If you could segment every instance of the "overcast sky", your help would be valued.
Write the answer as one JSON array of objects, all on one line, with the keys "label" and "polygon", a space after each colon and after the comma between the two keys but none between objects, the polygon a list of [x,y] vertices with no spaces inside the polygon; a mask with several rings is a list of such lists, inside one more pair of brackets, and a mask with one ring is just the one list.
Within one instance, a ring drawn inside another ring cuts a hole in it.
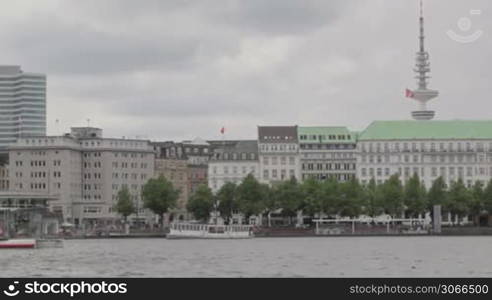
[{"label": "overcast sky", "polygon": [[[57,134],[68,131],[70,126],[84,126],[90,117],[90,125],[102,127],[108,137],[144,137],[154,140],[183,140],[199,136],[206,139],[220,139],[220,127],[225,126],[227,139],[256,138],[257,125],[347,126],[353,130],[361,130],[374,120],[409,119],[417,104],[403,97],[405,88],[415,88],[413,69],[418,33],[418,0],[342,0],[338,1],[280,0],[216,0],[176,1],[152,0],[16,1],[0,0],[0,64],[20,64],[25,72],[44,72],[48,77],[48,134]],[[437,119],[492,119],[491,89],[492,75],[492,2],[488,0],[455,1],[445,0],[425,0],[426,46],[429,52],[432,69],[430,87],[440,91],[440,96],[429,104],[429,108],[436,110]],[[478,30],[483,30],[483,35],[473,43],[464,44],[451,40],[445,32],[451,29],[465,37]],[[463,16],[472,21],[469,31],[461,31],[456,23]],[[470,9],[481,9],[481,15],[470,15]]]}]

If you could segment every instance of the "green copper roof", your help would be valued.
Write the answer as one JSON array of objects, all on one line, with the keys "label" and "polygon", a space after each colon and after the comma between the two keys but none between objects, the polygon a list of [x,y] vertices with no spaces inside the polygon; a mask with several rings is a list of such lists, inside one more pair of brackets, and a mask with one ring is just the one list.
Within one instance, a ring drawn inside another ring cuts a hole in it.
[{"label": "green copper roof", "polygon": [[298,139],[300,143],[320,143],[320,141],[323,143],[355,143],[357,134],[358,133],[349,131],[347,127],[306,127],[298,126]]},{"label": "green copper roof", "polygon": [[425,121],[408,120],[406,121],[374,121],[363,131],[359,135],[358,140],[388,140],[411,139],[492,139],[492,120],[447,120]]}]

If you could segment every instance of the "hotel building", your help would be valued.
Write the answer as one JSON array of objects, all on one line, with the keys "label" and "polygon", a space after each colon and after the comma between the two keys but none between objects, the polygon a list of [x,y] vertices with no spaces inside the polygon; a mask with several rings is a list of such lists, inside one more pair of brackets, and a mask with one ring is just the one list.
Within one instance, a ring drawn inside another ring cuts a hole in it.
[{"label": "hotel building", "polygon": [[441,176],[448,185],[460,177],[468,187],[478,180],[486,183],[492,176],[492,121],[415,121],[375,121],[366,128],[359,136],[357,148],[357,176],[364,184],[374,177],[379,184],[394,174],[399,174],[402,181],[406,181],[414,174],[418,174],[428,189],[437,177]]}]

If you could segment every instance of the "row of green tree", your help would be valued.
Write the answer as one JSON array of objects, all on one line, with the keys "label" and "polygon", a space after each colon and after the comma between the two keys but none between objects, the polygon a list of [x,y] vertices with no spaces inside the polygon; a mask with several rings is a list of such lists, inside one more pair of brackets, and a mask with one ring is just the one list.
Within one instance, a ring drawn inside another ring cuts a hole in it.
[{"label": "row of green tree", "polygon": [[207,186],[201,186],[188,202],[188,210],[194,214],[197,219],[205,220],[215,208],[219,210],[221,216],[227,219],[232,217],[234,210],[241,213],[247,218],[252,215],[261,215],[268,217],[273,212],[278,212],[285,217],[291,219],[301,212],[305,216],[315,217],[322,214],[331,216],[350,217],[357,217],[361,215],[367,215],[373,217],[383,214],[387,214],[393,217],[416,217],[431,213],[434,205],[441,205],[443,212],[450,213],[459,220],[468,215],[472,215],[474,220],[483,212],[492,212],[492,180],[485,186],[478,180],[472,187],[467,188],[461,179],[453,183],[448,187],[441,177],[437,178],[431,187],[427,190],[417,174],[403,184],[398,175],[394,175],[378,186],[373,178],[367,185],[361,185],[357,179],[341,182],[333,178],[322,181],[308,179],[300,183],[294,178],[271,186],[259,183],[253,176],[248,176],[238,185],[231,183],[224,184],[215,196]]},{"label": "row of green tree", "polygon": [[[285,217],[292,219],[299,212],[306,216],[326,215],[346,217],[356,217],[364,214],[373,217],[386,214],[396,217],[416,217],[432,211],[433,205],[441,205],[444,213],[448,212],[460,219],[465,216],[471,215],[475,221],[477,216],[485,212],[492,212],[492,179],[485,187],[479,180],[469,189],[460,178],[448,187],[441,177],[437,178],[428,190],[424,186],[416,174],[403,184],[397,175],[393,175],[383,183],[378,185],[373,178],[367,185],[361,185],[357,179],[341,182],[333,178],[322,181],[308,179],[300,183],[294,178],[271,186],[259,182],[250,174],[240,184],[226,183],[215,195],[207,185],[200,185],[188,201],[187,208],[197,220],[207,220],[213,210],[219,211],[221,216],[227,220],[231,218],[234,212],[241,212],[247,220],[253,215],[262,215],[268,218],[272,212],[278,212]],[[160,216],[174,208],[180,193],[171,183],[163,177],[148,180],[143,188],[142,195],[144,206]],[[118,194],[116,210],[125,217],[135,212],[128,189],[124,188]]]}]

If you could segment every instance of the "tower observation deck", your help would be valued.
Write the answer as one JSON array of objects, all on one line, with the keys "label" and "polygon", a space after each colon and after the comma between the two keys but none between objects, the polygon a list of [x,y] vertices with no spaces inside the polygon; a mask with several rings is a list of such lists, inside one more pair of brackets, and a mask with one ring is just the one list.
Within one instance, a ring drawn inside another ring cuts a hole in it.
[{"label": "tower observation deck", "polygon": [[412,112],[412,117],[417,120],[430,120],[434,118],[435,112],[427,109],[427,102],[432,99],[437,97],[439,93],[437,90],[428,89],[428,83],[430,68],[429,55],[424,46],[424,28],[423,5],[422,0],[420,0],[419,33],[419,49],[416,55],[416,62],[414,70],[416,74],[415,78],[417,79],[417,89],[411,91],[407,90],[407,96],[408,96],[418,102],[418,110]]}]

